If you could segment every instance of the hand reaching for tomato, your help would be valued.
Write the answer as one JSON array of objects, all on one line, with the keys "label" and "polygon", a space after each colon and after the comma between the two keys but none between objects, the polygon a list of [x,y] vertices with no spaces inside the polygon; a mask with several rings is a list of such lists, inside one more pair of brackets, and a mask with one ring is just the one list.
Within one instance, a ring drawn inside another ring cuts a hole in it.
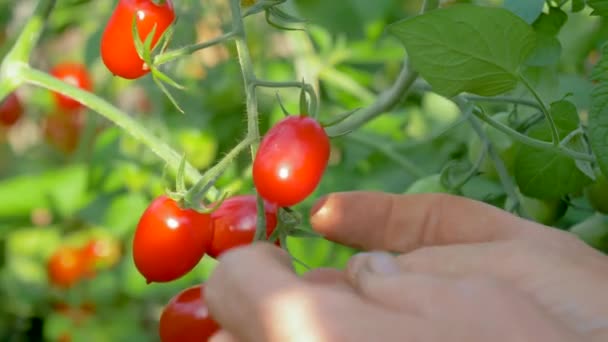
[{"label": "hand reaching for tomato", "polygon": [[212,341],[289,341],[295,336],[303,340],[328,341],[414,340],[419,341],[605,341],[608,337],[608,299],[604,294],[608,276],[608,258],[567,233],[522,219],[480,202],[444,194],[398,195],[365,192],[333,193],[318,203],[310,219],[313,228],[331,240],[369,251],[387,251],[358,254],[351,259],[346,270],[314,270],[300,278],[293,272],[289,257],[277,248],[263,242],[232,250],[220,257],[220,263],[206,284],[206,298],[211,314],[223,328]]}]

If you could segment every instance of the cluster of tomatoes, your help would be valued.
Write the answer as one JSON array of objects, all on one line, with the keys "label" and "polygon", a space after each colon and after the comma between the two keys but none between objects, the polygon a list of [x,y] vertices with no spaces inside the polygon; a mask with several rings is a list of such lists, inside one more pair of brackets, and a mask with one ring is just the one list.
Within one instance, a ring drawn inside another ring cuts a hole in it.
[{"label": "cluster of tomatoes", "polygon": [[[233,248],[252,243],[257,227],[257,203],[255,195],[240,195],[225,199],[213,213],[202,213],[185,207],[177,201],[163,195],[154,200],[143,214],[138,224],[133,241],[133,257],[137,268],[148,282],[168,282],[179,278],[192,270],[206,254],[215,258]],[[316,189],[327,165],[330,151],[329,139],[318,122],[308,116],[289,116],[278,123],[268,131],[261,143],[253,164],[253,176],[256,189],[264,199],[267,239],[271,236],[277,225],[277,211],[279,207],[286,207],[300,203]],[[162,341],[205,341],[220,328],[209,315],[204,300],[204,284],[184,289],[171,300],[162,312],[159,330]]]},{"label": "cluster of tomatoes", "polygon": [[106,238],[91,238],[84,246],[77,247],[70,245],[65,245],[61,246],[53,253],[48,261],[47,268],[49,282],[56,287],[63,289],[67,289],[73,287],[81,280],[94,277],[96,270],[109,268],[117,264],[121,256],[120,248],[116,241]]},{"label": "cluster of tomatoes", "polygon": [[[178,279],[192,270],[206,254],[216,259],[227,250],[253,242],[257,226],[257,201],[255,195],[240,195],[226,199],[212,213],[203,213],[190,208],[181,200],[162,195],[155,199],[143,213],[136,230],[133,241],[133,259],[138,270],[148,282],[168,282]],[[253,163],[253,178],[256,190],[264,200],[266,223],[266,238],[270,237],[277,226],[277,208],[296,205],[310,195],[317,187],[328,163],[330,151],[329,139],[321,125],[313,118],[305,115],[287,117],[271,128],[263,138]],[[113,75],[128,79],[137,79],[150,72],[150,68],[139,53],[132,35],[124,33],[132,32],[133,19],[141,42],[149,40],[149,49],[153,49],[175,18],[172,2],[168,0],[158,2],[121,0],[115,8],[102,35],[101,54],[104,64]],[[220,328],[209,315],[204,300],[204,285],[200,284],[184,290],[171,299],[161,315],[159,332],[162,341],[204,341]]]}]

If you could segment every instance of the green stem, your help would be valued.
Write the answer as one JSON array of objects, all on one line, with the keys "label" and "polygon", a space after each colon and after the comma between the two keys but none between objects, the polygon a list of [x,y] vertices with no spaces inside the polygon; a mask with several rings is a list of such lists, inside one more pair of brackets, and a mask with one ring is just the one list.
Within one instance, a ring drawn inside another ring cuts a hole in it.
[{"label": "green stem", "polygon": [[[234,38],[235,42],[245,88],[246,98],[247,122],[247,136],[253,140],[250,146],[252,160],[254,160],[256,155],[260,139],[260,135],[258,123],[258,108],[256,90],[256,76],[254,71],[249,49],[247,45],[243,19],[241,15],[240,0],[230,0],[230,5],[232,17],[232,32],[234,32]],[[257,203],[257,220],[255,237],[263,236],[265,240],[266,223],[264,203],[260,195],[256,193]]]},{"label": "green stem", "polygon": [[503,96],[490,97],[486,97],[475,95],[467,94],[462,96],[464,99],[474,102],[497,103],[508,103],[512,104],[521,105],[537,109],[541,111],[544,109],[538,102],[519,98],[515,97]]},{"label": "green stem", "polygon": [[[124,130],[135,139],[145,145],[168,164],[170,168],[176,171],[182,157],[178,153],[169,147],[166,143],[143,128],[141,124],[111,104],[93,94],[72,85],[66,83],[48,74],[38,70],[33,69],[27,66],[22,66],[19,71],[26,83],[32,84],[61,94],[75,99],[106,118]],[[198,182],[201,176],[197,169],[187,163],[185,173],[186,178],[192,183]],[[215,198],[218,193],[217,189],[213,188],[207,193],[211,198]]]},{"label": "green stem", "polygon": [[479,111],[473,111],[473,114],[493,127],[506,134],[512,138],[522,143],[539,149],[551,151],[558,154],[570,157],[570,158],[580,160],[594,162],[595,158],[594,156],[586,153],[577,152],[559,145],[559,143],[557,146],[552,143],[547,142],[531,138],[514,130],[507,126],[495,120],[486,114]]},{"label": "green stem", "polygon": [[379,151],[391,160],[401,166],[405,171],[411,175],[416,178],[421,178],[427,174],[412,162],[395,151],[391,146],[384,143],[375,139],[371,138],[359,133],[353,132],[346,137],[351,140],[363,145],[367,146]]},{"label": "green stem", "polygon": [[187,46],[177,49],[165,52],[154,57],[154,65],[158,66],[171,61],[180,57],[190,55],[195,52],[218,44],[226,42],[231,39],[235,36],[235,32],[229,32],[220,36],[205,42],[200,43]]},{"label": "green stem", "polygon": [[50,14],[55,5],[56,0],[40,0],[35,11],[22,29],[20,34],[12,48],[7,54],[0,65],[0,101],[4,99],[7,95],[23,83],[22,76],[18,72],[24,64],[28,63],[32,51],[36,45],[44,29],[46,19]]},{"label": "green stem", "polygon": [[350,118],[345,120],[334,126],[327,127],[326,130],[329,136],[339,136],[355,130],[368,122],[374,118],[384,113],[392,108],[404,98],[406,93],[418,77],[418,73],[411,70],[408,62],[404,62],[404,66],[392,87],[381,93],[373,104],[354,113]]},{"label": "green stem", "polygon": [[534,88],[527,80],[523,75],[520,75],[520,79],[521,81],[534,97],[540,106],[540,108],[545,118],[549,124],[551,130],[552,136],[552,143],[554,146],[558,146],[560,141],[559,133],[556,125],[550,113],[550,112],[546,106],[538,93]]},{"label": "green stem", "polygon": [[304,90],[308,95],[310,99],[313,110],[312,114],[313,118],[318,111],[318,100],[315,92],[313,86],[307,83],[291,81],[292,82],[279,82],[260,80],[256,79],[253,83],[254,85],[259,87],[274,88],[299,88]]}]

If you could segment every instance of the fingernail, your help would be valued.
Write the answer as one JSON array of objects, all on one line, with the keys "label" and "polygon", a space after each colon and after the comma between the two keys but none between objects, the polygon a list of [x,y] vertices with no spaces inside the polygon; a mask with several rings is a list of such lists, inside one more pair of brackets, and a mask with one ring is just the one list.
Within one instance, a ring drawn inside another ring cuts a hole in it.
[{"label": "fingernail", "polygon": [[327,201],[328,197],[326,195],[318,200],[317,201],[313,206],[310,212],[310,217],[313,217],[318,214],[323,214],[324,210],[322,210],[324,207]]},{"label": "fingernail", "polygon": [[372,252],[368,254],[367,267],[371,272],[376,273],[380,275],[390,275],[395,274],[400,272],[399,266],[396,262],[394,257],[388,253],[384,252]]}]

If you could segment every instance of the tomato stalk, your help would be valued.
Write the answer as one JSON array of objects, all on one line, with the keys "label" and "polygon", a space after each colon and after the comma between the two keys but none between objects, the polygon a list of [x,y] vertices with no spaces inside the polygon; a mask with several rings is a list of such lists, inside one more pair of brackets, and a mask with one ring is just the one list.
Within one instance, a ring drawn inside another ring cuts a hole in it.
[{"label": "tomato stalk", "polygon": [[[97,96],[89,92],[72,85],[64,82],[46,73],[26,66],[22,66],[19,71],[25,82],[53,91],[72,98],[78,101],[108,119],[128,133],[135,139],[145,145],[167,163],[171,169],[176,170],[180,163],[181,157],[178,153],[169,147],[165,142],[158,138],[141,126],[141,124],[108,102]],[[191,164],[186,164],[185,171],[185,177],[192,183],[196,183],[201,178],[201,174]],[[219,193],[216,188],[211,188],[208,194],[210,200],[214,199]]]},{"label": "tomato stalk", "polygon": [[311,104],[311,116],[314,117],[317,115],[319,106],[315,91],[312,85],[308,84],[308,83],[292,81],[293,82],[279,82],[260,80],[256,79],[253,83],[258,87],[273,88],[298,88],[302,90],[307,93]]},{"label": "tomato stalk", "polygon": [[520,75],[520,80],[523,84],[530,92],[538,103],[544,116],[550,127],[552,136],[552,143],[554,146],[558,146],[560,142],[559,131],[558,133],[557,127],[551,114],[538,93],[525,77],[522,75]]},{"label": "tomato stalk", "polygon": [[32,51],[36,45],[43,31],[46,19],[50,14],[54,7],[56,2],[55,0],[41,0],[38,4],[35,11],[21,31],[21,33],[13,46],[2,61],[0,65],[0,101],[2,101],[5,97],[19,86],[23,82],[22,77],[19,72],[21,66],[28,63]]},{"label": "tomato stalk", "polygon": [[235,33],[231,31],[224,34],[208,41],[186,46],[181,48],[169,51],[159,54],[154,57],[154,65],[158,66],[174,60],[184,56],[188,56],[197,51],[216,45],[227,42],[235,37]]},{"label": "tomato stalk", "polygon": [[[505,125],[495,120],[491,117],[484,113],[479,111],[473,111],[473,114],[490,125],[502,132],[508,135],[513,139],[529,146],[541,149],[546,150],[578,160],[593,162],[595,162],[595,156],[585,153],[574,151],[559,144],[557,146],[552,143],[539,140],[532,138],[520,133]],[[461,97],[456,98],[456,103],[459,104],[464,103],[461,101],[466,101]]]}]

